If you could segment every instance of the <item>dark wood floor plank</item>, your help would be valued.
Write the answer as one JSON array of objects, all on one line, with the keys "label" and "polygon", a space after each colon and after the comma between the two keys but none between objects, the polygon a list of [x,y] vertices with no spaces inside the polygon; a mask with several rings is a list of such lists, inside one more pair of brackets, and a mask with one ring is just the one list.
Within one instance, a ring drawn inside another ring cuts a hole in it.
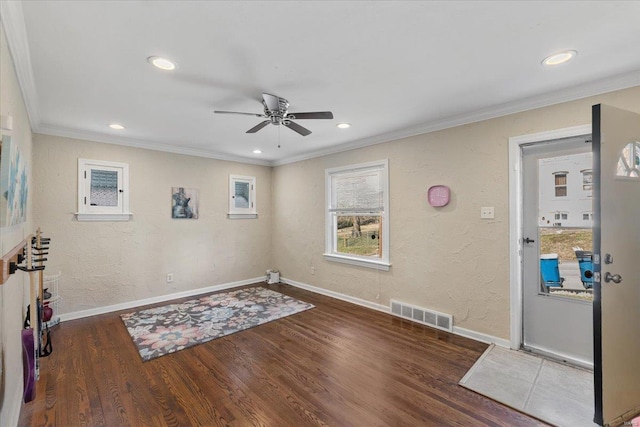
[{"label": "dark wood floor plank", "polygon": [[42,361],[36,400],[22,407],[20,426],[295,426],[537,426],[545,424],[461,387],[457,383],[488,346],[481,343],[328,297],[285,285],[274,285],[269,288],[313,304],[316,308],[147,362],[142,360],[117,312],[63,323],[52,330],[54,353]]}]

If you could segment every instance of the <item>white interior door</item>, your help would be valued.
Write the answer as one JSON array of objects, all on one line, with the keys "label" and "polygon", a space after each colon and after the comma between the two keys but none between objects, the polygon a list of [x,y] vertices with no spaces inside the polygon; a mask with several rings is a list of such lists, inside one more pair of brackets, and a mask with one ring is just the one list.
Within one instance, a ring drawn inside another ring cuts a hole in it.
[{"label": "white interior door", "polygon": [[602,105],[597,105],[593,107],[594,197],[594,212],[595,216],[594,239],[594,345],[595,421],[601,425],[620,424],[640,413],[640,146],[640,115]]},{"label": "white interior door", "polygon": [[[581,244],[570,239],[588,234],[589,245],[591,241],[592,211],[591,173],[592,165],[590,135],[576,137],[540,142],[522,147],[523,185],[523,346],[528,350],[585,367],[593,367],[593,341],[591,292],[583,286],[577,259],[571,247]],[[566,281],[552,289],[545,286],[541,276],[541,255],[551,256],[550,251],[556,252],[559,273]],[[562,179],[557,179],[560,172],[564,175]],[[590,185],[583,185],[587,177]]]}]

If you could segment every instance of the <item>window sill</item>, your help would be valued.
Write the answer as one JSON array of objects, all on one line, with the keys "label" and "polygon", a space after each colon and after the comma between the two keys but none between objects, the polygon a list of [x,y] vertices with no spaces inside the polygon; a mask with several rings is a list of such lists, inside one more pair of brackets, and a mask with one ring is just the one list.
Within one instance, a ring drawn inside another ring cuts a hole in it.
[{"label": "window sill", "polygon": [[387,262],[383,261],[378,261],[348,256],[342,255],[325,253],[324,256],[326,260],[336,262],[353,265],[385,271],[390,271],[391,264]]},{"label": "window sill", "polygon": [[228,213],[228,218],[231,219],[257,219],[258,215],[257,213],[248,214],[234,213]]},{"label": "window sill", "polygon": [[128,221],[131,219],[132,213],[115,213],[111,214],[103,213],[75,213],[78,222],[79,221]]}]

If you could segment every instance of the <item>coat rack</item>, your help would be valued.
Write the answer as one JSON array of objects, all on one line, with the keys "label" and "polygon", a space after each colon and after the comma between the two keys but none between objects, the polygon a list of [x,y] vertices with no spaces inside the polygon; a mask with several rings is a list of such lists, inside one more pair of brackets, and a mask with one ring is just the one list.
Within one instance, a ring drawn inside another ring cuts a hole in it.
[{"label": "coat rack", "polygon": [[[4,284],[8,280],[9,276],[15,272],[16,266],[23,261],[25,246],[30,245],[34,235],[30,233],[22,242],[17,245],[2,257],[0,261],[1,276],[0,279],[0,285]],[[11,265],[13,265],[13,271],[10,270],[12,269]]]}]

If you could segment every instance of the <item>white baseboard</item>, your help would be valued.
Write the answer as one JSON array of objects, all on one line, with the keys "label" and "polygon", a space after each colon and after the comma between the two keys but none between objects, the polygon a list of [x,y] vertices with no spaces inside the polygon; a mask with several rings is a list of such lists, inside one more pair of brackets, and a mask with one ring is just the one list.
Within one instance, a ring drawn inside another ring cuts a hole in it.
[{"label": "white baseboard", "polygon": [[390,308],[386,306],[336,292],[317,287],[281,277],[281,283],[287,284],[316,293],[320,294],[351,303],[369,308],[386,313],[390,314]]},{"label": "white baseboard", "polygon": [[[255,278],[186,291],[118,304],[86,310],[79,311],[60,315],[61,322],[103,314],[116,311],[169,301],[176,299],[204,294],[266,281],[266,276]],[[390,311],[390,307],[355,297],[321,288],[293,280],[281,277],[281,282],[299,288],[361,306],[392,315]],[[460,327],[454,326],[453,331],[454,334],[482,342],[499,345],[500,347],[510,348],[510,341],[505,339],[500,338]]]},{"label": "white baseboard", "polygon": [[[390,307],[347,295],[306,284],[282,277],[280,282],[287,284],[316,293],[334,298],[372,309],[392,315]],[[510,348],[510,340],[500,338],[486,334],[463,328],[454,326],[452,333],[461,336],[485,343],[498,345],[506,348]]]},{"label": "white baseboard", "polygon": [[60,315],[61,322],[103,314],[116,311],[169,301],[176,299],[204,294],[266,281],[266,276],[263,276],[255,278],[249,279],[201,288],[144,299],[132,301],[124,303],[84,310]]},{"label": "white baseboard", "polygon": [[479,332],[455,326],[454,325],[453,330],[454,334],[489,344],[493,344],[509,349],[510,347],[510,340],[497,337]]}]

